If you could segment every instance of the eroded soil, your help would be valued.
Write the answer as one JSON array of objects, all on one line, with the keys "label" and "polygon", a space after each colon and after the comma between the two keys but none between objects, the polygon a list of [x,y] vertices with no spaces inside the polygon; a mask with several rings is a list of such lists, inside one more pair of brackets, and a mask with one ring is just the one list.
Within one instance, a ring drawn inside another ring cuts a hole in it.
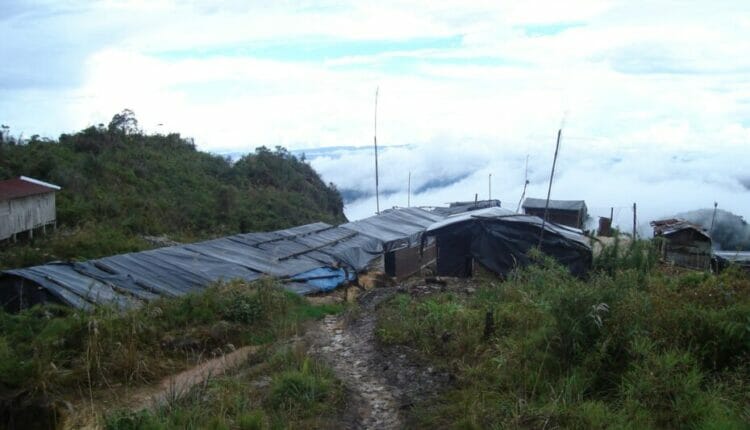
[{"label": "eroded soil", "polygon": [[377,314],[375,308],[397,292],[403,291],[403,287],[390,287],[371,290],[359,297],[359,307],[348,314],[326,316],[316,329],[308,331],[307,338],[310,353],[325,361],[348,389],[349,395],[347,410],[342,418],[342,425],[347,428],[370,429],[392,429],[403,428],[405,423],[404,411],[416,403],[437,393],[450,379],[446,373],[421,365],[412,358],[412,353],[408,348],[400,347],[385,348],[378,344],[375,334]]}]

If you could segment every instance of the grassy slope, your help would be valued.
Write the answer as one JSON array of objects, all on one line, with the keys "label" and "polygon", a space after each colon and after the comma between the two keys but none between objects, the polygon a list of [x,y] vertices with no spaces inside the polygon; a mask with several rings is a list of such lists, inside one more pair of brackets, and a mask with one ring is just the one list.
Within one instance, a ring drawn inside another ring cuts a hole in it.
[{"label": "grassy slope", "polygon": [[[219,351],[227,351],[228,346],[268,345],[299,333],[303,322],[342,310],[341,306],[309,304],[304,298],[283,291],[270,279],[248,284],[239,282],[212,287],[203,292],[174,299],[161,299],[138,309],[124,313],[104,308],[88,313],[55,306],[38,307],[15,314],[0,313],[0,399],[73,399],[84,393],[103,393],[112,388],[122,393],[125,388],[157,382],[167,375],[176,373]],[[336,409],[341,392],[338,384],[322,366],[302,360],[300,355],[287,352],[269,358],[265,373],[273,378],[268,396],[252,400],[249,396],[232,410],[213,411],[213,404],[201,395],[203,406],[180,412],[181,408],[187,408],[192,397],[167,405],[168,409],[149,415],[113,414],[109,424],[115,428],[127,428],[128,423],[171,422],[174,428],[205,428],[204,424],[216,421],[250,420],[245,415],[257,414],[265,409],[260,418],[262,422],[303,422],[312,418],[308,411],[316,408],[321,413]],[[232,391],[237,396],[252,381],[227,378],[223,381],[212,381],[210,390]],[[223,383],[235,383],[240,385],[225,387]]]},{"label": "grassy slope", "polygon": [[262,147],[233,164],[220,157],[196,150],[192,142],[177,135],[144,135],[138,132],[100,127],[91,127],[73,135],[62,135],[58,141],[33,139],[23,144],[0,140],[0,179],[26,175],[61,185],[64,189],[57,194],[58,221],[63,230],[52,237],[38,238],[26,245],[6,246],[0,250],[0,268],[26,266],[56,259],[91,258],[149,248],[139,236],[166,234],[187,241],[240,232],[273,230],[316,221],[336,223],[345,221],[341,197],[333,185],[326,185],[308,164],[297,159],[282,148],[272,151]]},{"label": "grassy slope", "polygon": [[337,419],[345,402],[343,386],[324,365],[306,356],[305,351],[286,347],[278,349],[248,364],[233,375],[214,378],[204,385],[198,386],[181,398],[172,400],[153,411],[113,411],[105,418],[104,427],[111,430],[144,429],[232,429],[250,430],[297,428],[314,428],[323,429],[338,428]]},{"label": "grassy slope", "polygon": [[697,273],[666,275],[644,263],[642,248],[635,255],[628,255],[617,262],[606,254],[605,269],[587,281],[576,280],[548,260],[513,275],[506,283],[488,282],[470,298],[448,294],[418,300],[402,294],[381,308],[377,335],[383,343],[413,345],[425,359],[454,372],[458,382],[435,402],[419,405],[410,417],[417,428],[744,428],[750,417],[750,281],[744,273],[730,271],[720,276]]}]

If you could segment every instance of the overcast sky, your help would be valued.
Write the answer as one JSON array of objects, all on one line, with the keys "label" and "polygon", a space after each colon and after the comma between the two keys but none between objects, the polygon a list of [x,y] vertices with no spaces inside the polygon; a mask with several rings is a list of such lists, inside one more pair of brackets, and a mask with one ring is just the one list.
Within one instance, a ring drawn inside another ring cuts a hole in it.
[{"label": "overcast sky", "polygon": [[[108,121],[114,113],[130,107],[146,131],[177,131],[194,139],[201,150],[250,150],[261,145],[298,149],[345,145],[362,146],[372,143],[374,91],[379,85],[378,141],[384,145],[410,145],[384,151],[381,166],[383,186],[392,192],[382,206],[405,205],[407,172],[412,171],[414,186],[453,182],[412,196],[412,204],[434,205],[461,198],[486,197],[488,174],[493,173],[493,194],[514,210],[522,189],[526,155],[530,155],[530,195],[544,196],[557,128],[564,127],[558,176],[552,198],[586,199],[595,215],[608,214],[610,206],[624,208],[636,200],[643,209],[643,220],[719,203],[722,208],[747,216],[750,210],[750,1],[653,0],[491,1],[322,2],[115,1],[3,1],[0,10],[0,120],[15,134],[51,136]],[[342,189],[372,190],[372,154],[354,151],[312,160],[313,165]],[[362,199],[347,206],[350,217],[362,217],[375,211],[372,199]]]}]

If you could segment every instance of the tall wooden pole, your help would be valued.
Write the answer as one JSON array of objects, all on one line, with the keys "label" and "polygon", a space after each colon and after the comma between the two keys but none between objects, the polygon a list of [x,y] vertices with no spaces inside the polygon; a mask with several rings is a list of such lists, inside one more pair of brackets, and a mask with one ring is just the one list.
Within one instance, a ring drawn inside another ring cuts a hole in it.
[{"label": "tall wooden pole", "polygon": [[635,202],[633,204],[633,234],[632,232],[633,241],[637,240],[637,206]]},{"label": "tall wooden pole", "polygon": [[545,209],[543,219],[542,227],[540,232],[539,241],[539,248],[541,249],[543,241],[543,236],[546,223],[548,217],[549,203],[554,175],[561,137],[561,129],[559,129],[557,134],[556,147],[553,159],[553,163],[551,171],[548,189],[548,192],[545,204]]},{"label": "tall wooden pole", "polygon": [[379,87],[380,86],[376,87],[375,102],[374,125],[374,143],[375,165],[375,180],[376,202],[376,213],[379,214],[380,213],[379,206],[379,180],[378,157],[377,134],[377,109],[378,99]]}]

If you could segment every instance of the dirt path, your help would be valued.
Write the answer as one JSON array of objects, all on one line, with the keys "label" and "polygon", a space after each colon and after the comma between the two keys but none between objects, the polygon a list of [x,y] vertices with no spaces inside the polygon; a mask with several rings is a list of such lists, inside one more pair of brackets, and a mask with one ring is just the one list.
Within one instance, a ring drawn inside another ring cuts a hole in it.
[{"label": "dirt path", "polygon": [[318,329],[308,332],[311,339],[310,352],[322,358],[333,370],[337,377],[344,382],[350,393],[350,417],[345,417],[355,429],[396,429],[402,426],[397,388],[389,383],[383,372],[383,364],[376,347],[374,331],[376,319],[374,309],[377,304],[394,293],[391,289],[383,289],[370,301],[363,303],[357,315],[348,321],[344,315],[326,316],[319,325]]},{"label": "dirt path", "polygon": [[247,360],[249,356],[258,350],[259,346],[244,346],[232,352],[207,361],[177,374],[166,377],[157,385],[143,388],[132,392],[125,404],[132,410],[139,410],[149,408],[154,409],[169,400],[183,396],[195,386],[204,383],[210,378],[225,374],[237,367]]},{"label": "dirt path", "polygon": [[195,386],[204,383],[209,379],[232,371],[243,363],[258,350],[259,346],[244,346],[232,352],[206,361],[182,372],[165,377],[157,384],[139,387],[133,390],[126,390],[120,397],[111,399],[103,399],[97,395],[95,404],[91,404],[89,399],[81,399],[79,403],[72,404],[69,409],[70,415],[66,414],[62,428],[68,429],[101,429],[100,419],[103,412],[107,410],[124,408],[136,411],[147,409],[153,410],[170,400],[183,396]]}]

